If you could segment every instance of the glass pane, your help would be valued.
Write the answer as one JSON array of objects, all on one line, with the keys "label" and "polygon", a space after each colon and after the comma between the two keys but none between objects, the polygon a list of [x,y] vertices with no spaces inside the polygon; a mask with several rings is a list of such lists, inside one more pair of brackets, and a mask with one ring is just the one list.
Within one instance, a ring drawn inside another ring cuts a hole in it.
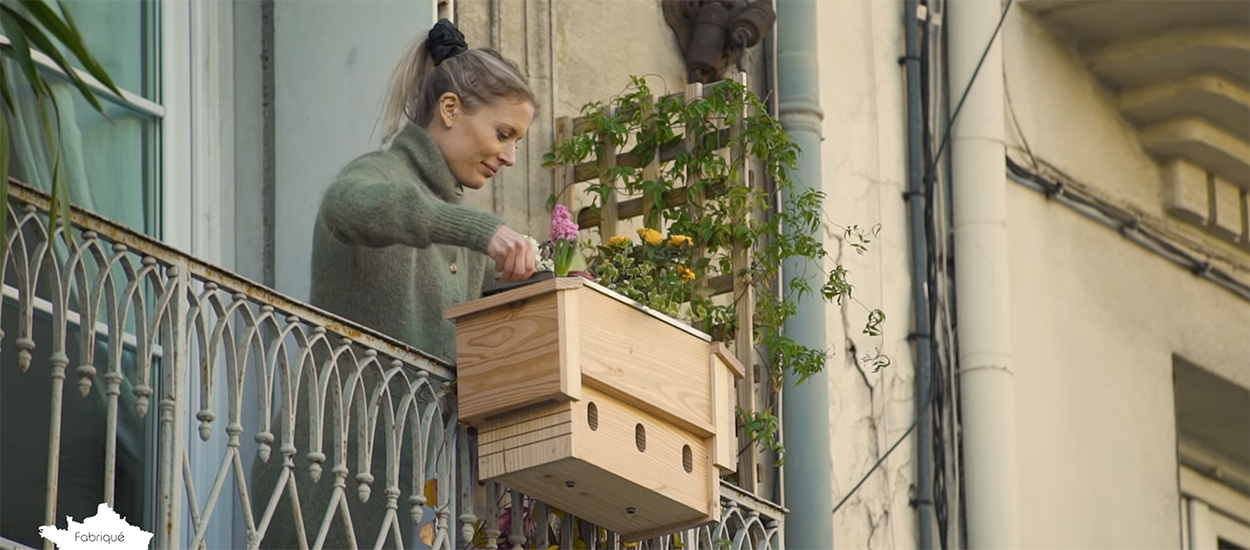
[{"label": "glass pane", "polygon": [[[33,328],[34,347],[30,367],[24,373],[17,367],[18,347],[12,343],[18,333],[18,311],[13,302],[6,300],[0,313],[6,344],[0,347],[0,536],[36,548],[44,546],[37,529],[45,523],[51,401],[51,367],[48,359],[52,348],[52,324],[47,316],[35,312]],[[84,397],[78,390],[79,328],[69,324],[66,342],[70,360],[62,394],[59,472],[56,515],[59,528],[65,528],[67,515],[79,520],[95,515],[97,506],[104,501],[106,422],[109,408],[104,383],[108,362],[108,340],[97,340],[94,363],[97,373],[90,392]],[[128,348],[122,354],[123,381],[118,401],[114,510],[132,524],[153,532],[150,517],[154,447],[155,405],[141,418],[135,412],[133,392],[135,354]]]},{"label": "glass pane", "polygon": [[[156,88],[157,32],[156,2],[149,0],[63,0],[81,34],[88,51],[97,59],[117,86],[157,102]],[[76,67],[82,68],[81,63],[65,49],[66,58]],[[56,1],[47,1],[55,7]]]},{"label": "glass pane", "polygon": [[[112,102],[104,101],[108,118],[98,112],[71,86],[58,78],[48,76],[59,113],[59,125],[52,110],[48,110],[48,125],[59,138],[60,179],[67,185],[74,204],[154,237],[159,237],[157,153],[159,145],[158,121]],[[10,122],[12,149],[10,175],[45,191],[52,190],[52,164],[46,148],[44,122],[37,103],[23,82],[13,86],[16,106]],[[12,74],[16,74],[14,62],[6,61]]]}]

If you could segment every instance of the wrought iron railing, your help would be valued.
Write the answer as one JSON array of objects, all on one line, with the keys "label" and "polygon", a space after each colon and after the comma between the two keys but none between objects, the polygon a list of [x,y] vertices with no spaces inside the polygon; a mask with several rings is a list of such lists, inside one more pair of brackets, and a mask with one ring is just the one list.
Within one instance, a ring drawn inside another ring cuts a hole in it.
[{"label": "wrought iron railing", "polygon": [[[781,548],[782,508],[723,484],[721,522],[643,543],[621,543],[611,534],[497,486],[476,482],[467,432],[456,423],[452,368],[418,350],[282,295],[96,215],[74,209],[69,228],[48,224],[48,196],[13,182],[6,211],[8,229],[0,265],[5,300],[0,308],[0,395],[0,503],[20,503],[0,508],[0,549],[42,545],[33,526],[65,523],[66,514],[81,522],[102,501],[154,534],[153,548],[258,547],[284,543],[303,548],[331,547],[335,530],[352,533],[367,546],[418,548],[572,548],[579,542],[587,548]],[[524,529],[541,517],[552,529]],[[23,479],[37,490],[18,493]]]},{"label": "wrought iron railing", "polygon": [[469,548],[508,550],[558,548],[562,549],[611,550],[635,549],[646,550],[784,550],[783,533],[784,509],[775,504],[760,500],[733,485],[721,482],[721,521],[649,540],[624,542],[615,534],[514,491],[489,482],[485,488],[486,514],[497,519],[495,525],[480,521],[461,535]]}]

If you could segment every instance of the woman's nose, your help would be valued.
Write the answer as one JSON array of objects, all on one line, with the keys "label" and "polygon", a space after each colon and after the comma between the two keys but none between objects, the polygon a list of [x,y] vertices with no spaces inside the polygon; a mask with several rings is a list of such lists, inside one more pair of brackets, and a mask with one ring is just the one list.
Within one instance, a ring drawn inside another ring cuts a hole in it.
[{"label": "woman's nose", "polygon": [[501,163],[505,166],[513,166],[515,161],[516,149],[516,143],[508,143],[503,149],[498,156]]}]

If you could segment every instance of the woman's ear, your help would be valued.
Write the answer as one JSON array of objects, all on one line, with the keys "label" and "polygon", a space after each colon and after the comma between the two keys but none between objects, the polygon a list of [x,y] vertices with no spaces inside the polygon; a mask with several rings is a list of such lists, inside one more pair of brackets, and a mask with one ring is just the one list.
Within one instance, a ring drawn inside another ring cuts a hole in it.
[{"label": "woman's ear", "polygon": [[440,96],[438,103],[438,114],[443,125],[448,128],[451,128],[455,120],[461,109],[461,105],[460,98],[454,93],[450,92],[446,92]]}]

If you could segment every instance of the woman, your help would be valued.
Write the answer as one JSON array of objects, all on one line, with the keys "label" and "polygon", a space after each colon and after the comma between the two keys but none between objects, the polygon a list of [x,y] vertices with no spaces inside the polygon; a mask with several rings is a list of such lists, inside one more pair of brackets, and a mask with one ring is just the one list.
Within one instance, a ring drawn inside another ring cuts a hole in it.
[{"label": "woman", "polygon": [[454,360],[454,325],[442,319],[443,308],[479,297],[484,282],[491,283],[497,270],[505,281],[526,279],[534,272],[534,250],[524,238],[493,215],[459,206],[465,188],[480,189],[500,168],[514,164],[516,146],[534,116],[533,94],[515,66],[490,49],[468,50],[458,30],[443,19],[431,31],[427,43],[411,51],[394,74],[384,116],[390,148],[363,156],[349,164],[325,194],[314,232],[311,303],[389,335],[450,362]]},{"label": "woman", "polygon": [[[503,167],[513,165],[517,145],[534,117],[534,96],[516,66],[491,49],[468,49],[462,34],[445,19],[432,28],[425,40],[409,50],[393,74],[383,117],[390,146],[351,161],[324,195],[314,229],[311,303],[451,362],[455,356],[454,324],[441,318],[445,307],[475,299],[496,280],[509,281],[528,279],[534,272],[534,249],[526,239],[493,215],[459,205],[465,189],[480,189]],[[362,504],[356,494],[356,433],[349,433],[347,493],[357,543],[372,548],[386,511],[384,441],[380,424],[374,449],[372,498]],[[332,458],[327,458],[319,482],[311,482],[307,458],[307,398],[301,392],[295,442],[300,449],[293,458],[308,545],[314,544],[333,489]],[[253,478],[253,509],[258,519],[264,513],[282,468],[280,423],[274,421],[273,456],[266,462],[257,461]],[[263,548],[298,548],[289,498],[284,494],[263,542]],[[415,532],[408,512],[412,469],[406,452],[401,472],[398,518],[405,541],[411,541]],[[324,548],[347,548],[347,534],[336,518]],[[332,454],[328,418],[322,452]]]}]

